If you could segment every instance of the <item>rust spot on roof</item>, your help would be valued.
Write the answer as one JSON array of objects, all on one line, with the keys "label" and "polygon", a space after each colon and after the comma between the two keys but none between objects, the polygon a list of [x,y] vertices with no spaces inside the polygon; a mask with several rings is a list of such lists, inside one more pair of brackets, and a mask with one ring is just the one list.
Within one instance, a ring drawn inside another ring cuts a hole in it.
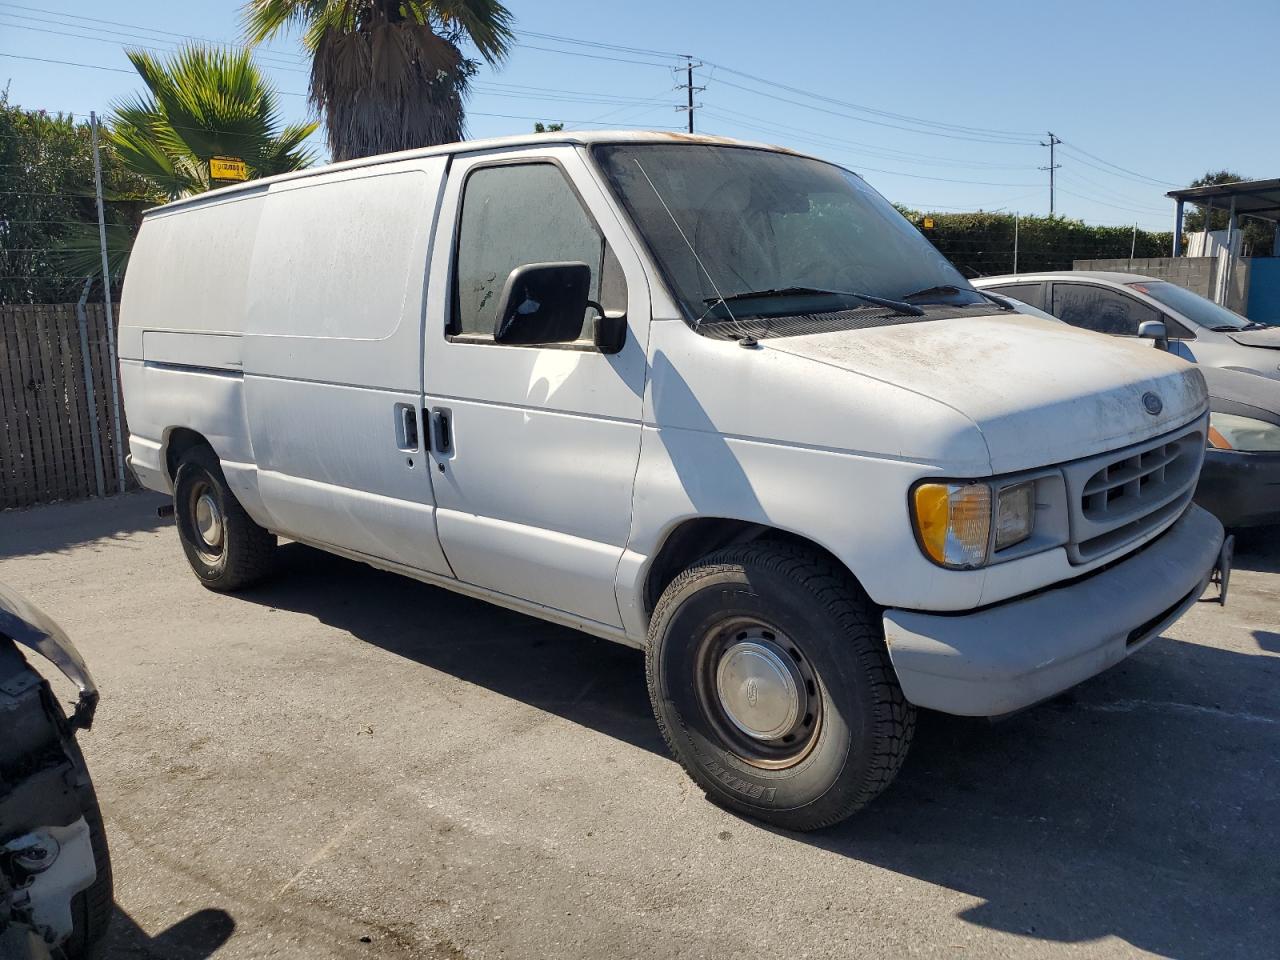
[{"label": "rust spot on roof", "polygon": [[[702,134],[693,134],[677,131],[654,131],[661,136],[675,141],[704,144],[722,144],[740,145],[742,142],[732,138]],[[806,156],[801,153],[790,148],[774,144],[761,144],[775,151],[797,156]]]}]

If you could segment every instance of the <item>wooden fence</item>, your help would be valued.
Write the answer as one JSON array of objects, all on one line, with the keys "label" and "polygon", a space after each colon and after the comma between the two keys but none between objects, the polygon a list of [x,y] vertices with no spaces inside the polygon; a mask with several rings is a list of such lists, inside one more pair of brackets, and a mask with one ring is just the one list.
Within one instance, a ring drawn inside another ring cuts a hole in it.
[{"label": "wooden fence", "polygon": [[[128,429],[120,407],[120,438],[115,435],[112,408],[112,385],[104,305],[97,303],[84,306],[89,359],[86,366],[76,304],[40,305],[0,305],[0,509],[119,493],[118,464],[127,452]],[[125,467],[126,488],[137,487],[136,480]],[[93,406],[86,378],[92,377]]]}]

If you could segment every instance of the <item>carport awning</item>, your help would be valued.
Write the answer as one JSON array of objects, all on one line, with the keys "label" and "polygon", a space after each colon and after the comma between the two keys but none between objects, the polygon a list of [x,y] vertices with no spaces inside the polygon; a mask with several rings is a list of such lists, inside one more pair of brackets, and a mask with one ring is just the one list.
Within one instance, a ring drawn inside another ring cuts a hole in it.
[{"label": "carport awning", "polygon": [[1234,199],[1234,209],[1237,215],[1247,215],[1280,222],[1280,178],[1264,180],[1246,181],[1187,188],[1171,191],[1166,196],[1177,201],[1202,205],[1211,205],[1216,209],[1225,209],[1231,206]]}]

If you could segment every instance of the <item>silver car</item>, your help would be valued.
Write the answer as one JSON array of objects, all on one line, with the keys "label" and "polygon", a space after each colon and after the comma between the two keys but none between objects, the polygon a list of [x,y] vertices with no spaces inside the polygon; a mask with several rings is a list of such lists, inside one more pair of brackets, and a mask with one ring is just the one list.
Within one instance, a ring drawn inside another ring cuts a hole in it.
[{"label": "silver car", "polygon": [[[1171,282],[1130,273],[1091,271],[1059,271],[978,278],[971,282],[980,290],[1015,298],[1043,310],[1072,325],[1110,335],[1137,337],[1143,324],[1153,320],[1163,323],[1169,351],[1186,359],[1209,366],[1253,373],[1280,379],[1280,328],[1255,322]],[[1142,336],[1158,335],[1159,327],[1146,327]]]}]

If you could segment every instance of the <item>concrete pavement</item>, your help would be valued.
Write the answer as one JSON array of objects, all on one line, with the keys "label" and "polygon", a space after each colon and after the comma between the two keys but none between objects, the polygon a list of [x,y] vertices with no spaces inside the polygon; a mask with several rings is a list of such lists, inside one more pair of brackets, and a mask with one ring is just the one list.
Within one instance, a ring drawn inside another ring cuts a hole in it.
[{"label": "concrete pavement", "polygon": [[1241,544],[1228,607],[1201,603],[1172,630],[1117,668],[1056,701],[995,725],[926,714],[899,781],[866,812],[827,832],[801,836],[766,829],[709,805],[665,753],[648,708],[640,653],[292,544],[282,547],[282,575],[266,586],[232,597],[206,592],[188,571],[171,522],[155,519],[156,497],[142,494],[0,515],[0,576],[60,620],[87,659],[104,694],[96,725],[82,741],[103,802],[117,878],[118,917],[107,956],[180,958],[813,957],[1275,956],[1280,938],[1280,540],[1274,531]]}]

